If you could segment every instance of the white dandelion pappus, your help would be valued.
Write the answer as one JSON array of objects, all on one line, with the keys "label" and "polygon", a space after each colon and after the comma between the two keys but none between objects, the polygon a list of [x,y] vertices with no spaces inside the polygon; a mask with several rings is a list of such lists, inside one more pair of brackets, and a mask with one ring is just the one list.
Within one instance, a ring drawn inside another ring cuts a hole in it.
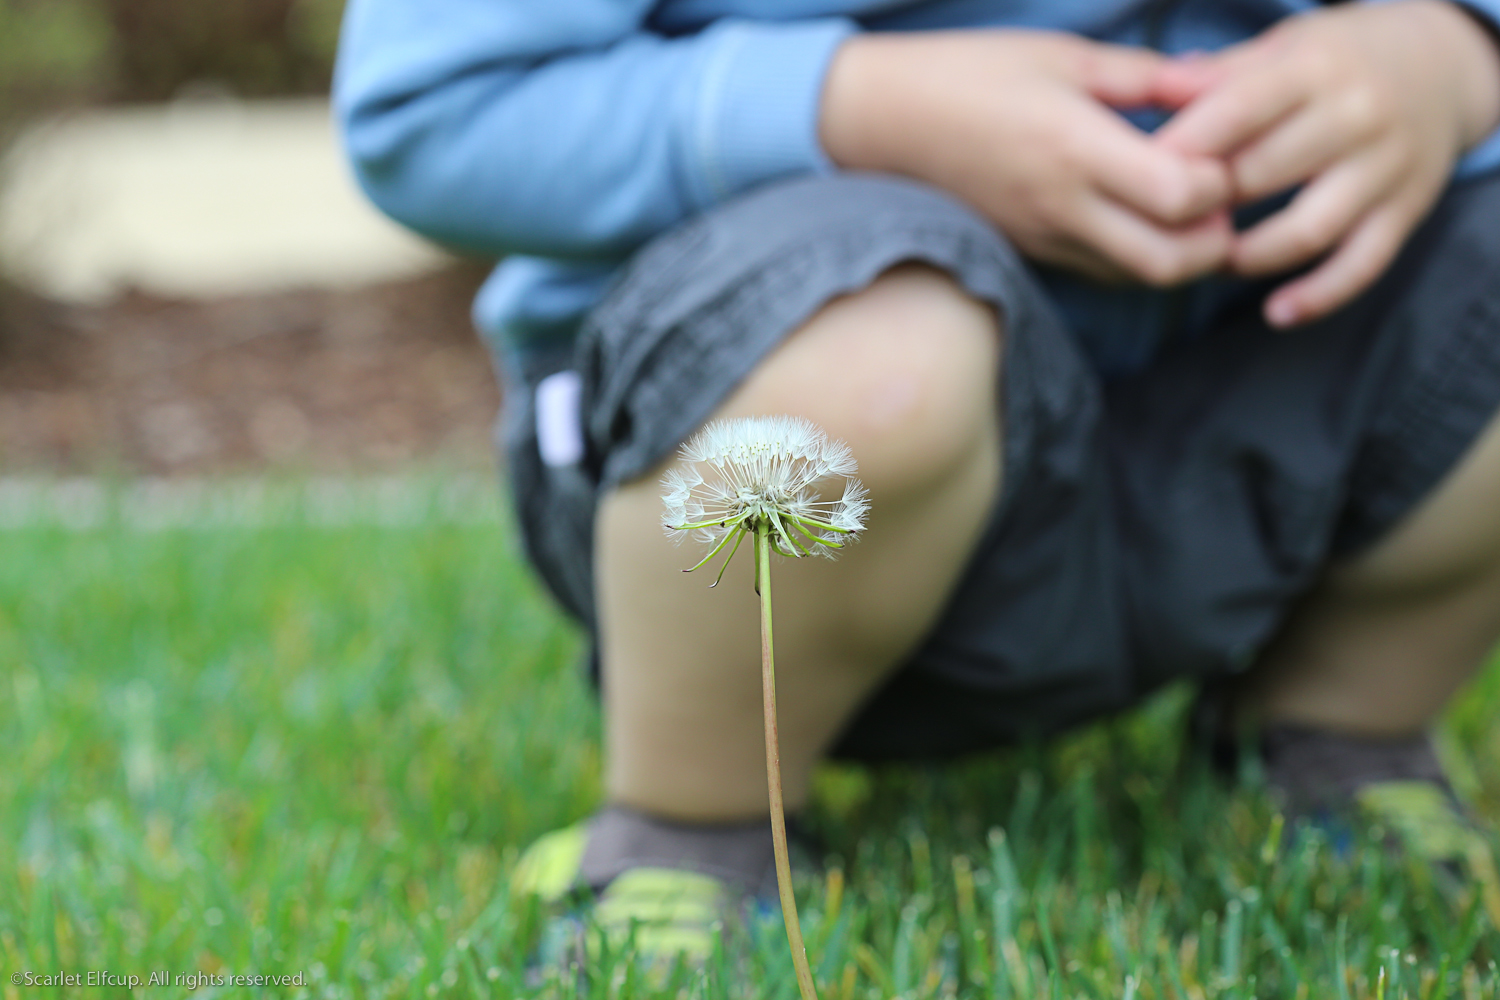
[{"label": "white dandelion pappus", "polygon": [[[832,440],[812,422],[798,417],[772,416],[712,422],[684,445],[680,453],[685,466],[669,470],[664,477],[664,531],[679,538],[690,532],[712,549],[692,570],[711,560],[732,538],[734,544],[724,566],[732,558],[745,534],[753,534],[762,522],[777,553],[796,558],[815,553],[829,557],[862,530],[869,505],[867,492],[853,476],[858,467],[846,443]],[[843,491],[837,500],[821,500],[818,486],[830,478],[843,478]]]}]

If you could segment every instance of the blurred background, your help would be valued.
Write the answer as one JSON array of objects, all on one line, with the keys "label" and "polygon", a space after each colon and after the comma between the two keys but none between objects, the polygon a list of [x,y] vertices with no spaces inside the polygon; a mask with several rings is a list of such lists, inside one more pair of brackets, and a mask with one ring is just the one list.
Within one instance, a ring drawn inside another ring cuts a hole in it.
[{"label": "blurred background", "polygon": [[468,321],[468,304],[487,262],[455,259],[381,219],[359,196],[337,150],[326,103],[343,0],[0,0],[0,473],[202,474],[274,469],[363,472],[423,463],[487,467],[489,427],[499,401],[489,362]]},{"label": "blurred background", "polygon": [[522,568],[506,523],[489,437],[498,399],[492,369],[467,316],[486,263],[451,257],[382,219],[356,191],[334,138],[327,99],[342,0],[0,0],[0,761],[0,981],[26,970],[303,974],[308,985],[286,997],[405,997],[449,991],[462,967],[513,996],[519,984],[501,956],[521,952],[492,923],[510,916],[494,901],[509,851],[591,809],[598,796],[596,723],[589,695],[574,669],[579,644]]}]

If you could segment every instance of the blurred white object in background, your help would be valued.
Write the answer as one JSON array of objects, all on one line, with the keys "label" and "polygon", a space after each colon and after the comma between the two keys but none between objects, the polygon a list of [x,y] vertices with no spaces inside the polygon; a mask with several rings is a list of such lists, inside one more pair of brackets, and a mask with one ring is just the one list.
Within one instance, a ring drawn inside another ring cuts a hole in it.
[{"label": "blurred white object in background", "polygon": [[409,276],[434,269],[446,261],[442,251],[380,216],[359,193],[338,149],[326,100],[245,101],[196,99],[158,105],[99,109],[46,122],[21,136],[0,167],[0,269],[38,292],[72,302],[99,302],[130,286],[163,296],[197,298],[308,287],[346,287]]}]

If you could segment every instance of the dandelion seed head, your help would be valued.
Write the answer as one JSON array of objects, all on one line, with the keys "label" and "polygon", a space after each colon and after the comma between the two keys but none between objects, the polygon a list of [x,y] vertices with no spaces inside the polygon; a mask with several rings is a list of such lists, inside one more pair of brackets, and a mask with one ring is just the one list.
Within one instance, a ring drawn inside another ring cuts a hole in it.
[{"label": "dandelion seed head", "polygon": [[[846,443],[832,440],[812,422],[798,417],[772,416],[713,422],[704,428],[681,448],[683,464],[668,471],[663,479],[663,529],[680,540],[686,533],[707,544],[716,545],[734,531],[754,531],[762,522],[768,525],[775,550],[789,557],[815,552],[830,557],[836,548],[854,539],[862,528],[869,508],[868,493],[853,477],[858,465]],[[825,500],[819,487],[831,479],[844,478],[842,493],[837,499]]]}]

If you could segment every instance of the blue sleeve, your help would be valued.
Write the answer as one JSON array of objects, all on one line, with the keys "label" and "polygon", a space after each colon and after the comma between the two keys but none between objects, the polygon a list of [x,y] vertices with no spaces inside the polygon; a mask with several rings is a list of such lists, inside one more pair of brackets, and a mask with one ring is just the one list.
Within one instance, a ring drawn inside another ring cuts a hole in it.
[{"label": "blue sleeve", "polygon": [[[1460,159],[1453,175],[1459,179],[1492,171],[1500,166],[1500,129],[1497,129]],[[1500,43],[1500,0],[1452,0],[1486,25],[1495,39]]]},{"label": "blue sleeve", "polygon": [[[1468,152],[1460,161],[1456,170],[1456,176],[1465,177],[1491,171],[1500,166],[1500,129],[1496,129],[1490,136]],[[1497,58],[1500,58],[1500,0],[1461,0],[1460,5],[1489,26],[1491,38],[1497,43]]]},{"label": "blue sleeve", "polygon": [[397,220],[438,241],[487,254],[518,252],[584,260],[619,256],[681,219],[756,183],[779,175],[830,169],[817,138],[817,115],[824,73],[835,48],[855,27],[838,18],[781,22],[723,20],[696,34],[668,38],[644,28],[653,0],[350,0],[335,75],[334,109],[358,181],[377,205]]}]

